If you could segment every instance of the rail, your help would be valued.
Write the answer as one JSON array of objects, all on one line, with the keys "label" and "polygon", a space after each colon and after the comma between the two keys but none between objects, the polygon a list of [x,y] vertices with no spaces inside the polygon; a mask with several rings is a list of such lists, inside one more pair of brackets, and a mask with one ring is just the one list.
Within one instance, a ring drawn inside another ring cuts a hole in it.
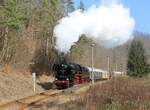
[{"label": "rail", "polygon": [[42,100],[46,100],[45,99],[57,96],[63,91],[59,90],[47,90],[47,91],[40,93],[27,97],[13,101],[10,102],[2,105],[0,105],[0,110],[29,110],[29,107],[34,105],[39,102],[42,102]]}]

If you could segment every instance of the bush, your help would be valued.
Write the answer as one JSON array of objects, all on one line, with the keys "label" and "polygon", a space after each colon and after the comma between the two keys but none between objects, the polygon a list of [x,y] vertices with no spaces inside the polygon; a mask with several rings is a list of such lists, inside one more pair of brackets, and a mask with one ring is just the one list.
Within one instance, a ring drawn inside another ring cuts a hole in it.
[{"label": "bush", "polygon": [[[94,86],[95,87],[90,87],[90,88],[83,96],[83,97],[78,100],[71,102],[72,108],[72,110],[150,110],[150,92],[149,94],[150,88],[150,80],[148,79],[142,79],[124,78],[116,78],[118,79],[113,79],[102,84],[101,83]],[[63,106],[62,109],[60,110],[68,110],[70,109],[67,109],[70,105],[68,102],[66,107],[66,105],[64,105],[65,108],[63,109]]]}]

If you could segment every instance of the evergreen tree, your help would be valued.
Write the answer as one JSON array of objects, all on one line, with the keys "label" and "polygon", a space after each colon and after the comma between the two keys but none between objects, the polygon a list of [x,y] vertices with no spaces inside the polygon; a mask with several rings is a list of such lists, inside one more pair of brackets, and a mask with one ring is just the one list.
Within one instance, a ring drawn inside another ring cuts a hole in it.
[{"label": "evergreen tree", "polygon": [[128,62],[127,66],[128,70],[128,75],[132,76],[143,77],[141,76],[146,76],[148,73],[148,67],[147,56],[145,50],[141,41],[137,40],[133,40],[131,44],[130,51],[129,49]]},{"label": "evergreen tree", "polygon": [[8,28],[15,29],[19,29],[23,23],[23,22],[25,19],[24,14],[23,16],[23,12],[21,8],[21,3],[23,3],[16,0],[10,0],[12,1],[7,0],[5,2],[4,0],[2,7],[0,7],[1,11],[0,10],[1,14],[1,19],[0,24]]},{"label": "evergreen tree", "polygon": [[71,0],[62,0],[63,5],[64,9],[64,14],[65,16],[69,14],[67,13],[70,13],[74,11],[75,10],[74,6],[74,2]]},{"label": "evergreen tree", "polygon": [[74,6],[74,2],[72,0],[68,0],[68,6],[67,7],[68,13],[73,12],[75,10]]},{"label": "evergreen tree", "polygon": [[80,4],[79,9],[82,9],[80,10],[84,11],[84,5],[83,0],[80,0]]},{"label": "evergreen tree", "polygon": [[23,24],[26,19],[24,15],[24,9],[23,11],[22,6],[23,2],[22,1],[12,0],[4,0],[6,1],[2,1],[2,3],[0,7],[0,16],[1,14],[0,21],[0,27],[2,32],[0,36],[0,57],[1,55],[0,62],[3,63],[9,63],[14,55],[15,53],[16,44],[19,38],[20,37],[17,37],[19,30]]}]

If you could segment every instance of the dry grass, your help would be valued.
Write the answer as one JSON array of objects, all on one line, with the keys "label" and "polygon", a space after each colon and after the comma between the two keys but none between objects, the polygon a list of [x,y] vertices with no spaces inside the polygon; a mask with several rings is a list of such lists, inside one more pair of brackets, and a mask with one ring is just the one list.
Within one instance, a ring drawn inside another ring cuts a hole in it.
[{"label": "dry grass", "polygon": [[98,84],[93,87],[92,87],[84,94],[82,98],[78,98],[81,100],[72,101],[68,103],[65,105],[61,106],[60,110],[101,110],[150,110],[150,79],[141,79],[123,78],[116,78],[118,79],[113,79],[107,82],[102,84]]},{"label": "dry grass", "polygon": [[[6,70],[5,68],[1,71],[0,72],[0,105],[3,104],[4,104],[11,101],[23,98],[35,94],[33,90],[33,80],[32,75],[28,72],[18,71],[13,69],[6,66]],[[36,83],[37,81],[36,86],[36,93],[43,92],[45,89],[46,84],[51,84],[49,83],[53,80],[52,77],[43,75],[44,76],[42,76],[38,78],[37,77]],[[5,73],[4,71],[5,69]]]}]

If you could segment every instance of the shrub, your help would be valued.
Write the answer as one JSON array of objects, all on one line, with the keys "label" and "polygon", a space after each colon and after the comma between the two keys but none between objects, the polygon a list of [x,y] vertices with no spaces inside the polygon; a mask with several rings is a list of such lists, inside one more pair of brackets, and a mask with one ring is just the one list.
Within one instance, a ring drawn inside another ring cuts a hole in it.
[{"label": "shrub", "polygon": [[[101,81],[100,83],[95,85],[95,86],[90,87],[90,89],[78,100],[71,102],[72,108],[72,110],[149,110],[150,108],[150,80],[148,79],[140,78],[142,79],[124,78],[116,78],[101,84]],[[64,110],[70,110],[66,108],[66,104],[65,106],[64,104],[65,108]],[[70,106],[69,102],[68,104],[67,102],[67,106]],[[62,109],[60,110],[63,110],[63,106]]]}]

